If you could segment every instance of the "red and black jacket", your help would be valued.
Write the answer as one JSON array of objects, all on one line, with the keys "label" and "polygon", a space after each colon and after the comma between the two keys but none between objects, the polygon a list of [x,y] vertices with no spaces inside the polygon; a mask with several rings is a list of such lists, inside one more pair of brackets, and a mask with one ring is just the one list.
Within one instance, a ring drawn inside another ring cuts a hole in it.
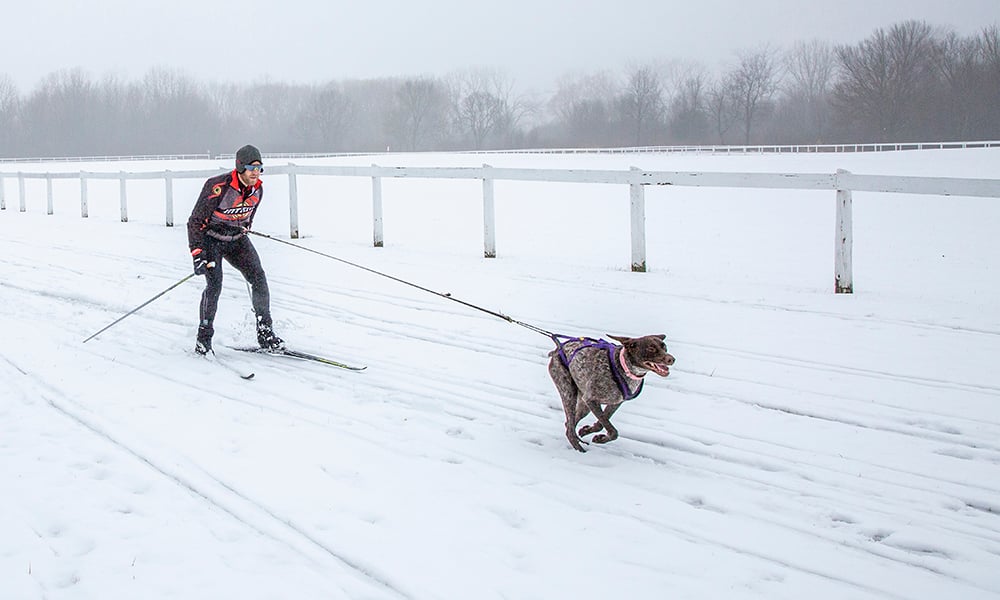
[{"label": "red and black jacket", "polygon": [[251,228],[254,215],[263,197],[262,181],[258,179],[253,186],[244,186],[239,179],[237,171],[234,170],[207,180],[189,218],[187,226],[190,249],[203,248],[206,235],[225,241],[236,239],[245,235],[245,230]]}]

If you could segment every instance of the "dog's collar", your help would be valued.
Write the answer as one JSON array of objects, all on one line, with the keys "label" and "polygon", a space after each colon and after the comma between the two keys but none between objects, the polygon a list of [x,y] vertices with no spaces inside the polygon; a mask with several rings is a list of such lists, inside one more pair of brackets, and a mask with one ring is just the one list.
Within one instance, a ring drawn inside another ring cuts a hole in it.
[{"label": "dog's collar", "polygon": [[629,368],[625,359],[625,350],[623,346],[618,354],[619,362],[622,368],[623,372],[626,376],[634,381],[642,381],[643,376],[637,376],[631,372]]}]

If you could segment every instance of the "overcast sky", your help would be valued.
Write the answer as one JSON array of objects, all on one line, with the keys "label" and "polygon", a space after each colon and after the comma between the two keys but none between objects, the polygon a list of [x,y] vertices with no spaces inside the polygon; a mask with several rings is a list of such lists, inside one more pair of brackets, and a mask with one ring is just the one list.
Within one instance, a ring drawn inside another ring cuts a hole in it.
[{"label": "overcast sky", "polygon": [[63,68],[83,67],[93,78],[113,74],[129,79],[138,78],[153,66],[179,69],[199,80],[319,82],[336,79],[407,75],[441,75],[460,68],[487,67],[503,69],[521,89],[547,90],[566,72],[622,71],[629,66],[659,60],[697,61],[715,72],[738,51],[765,44],[784,49],[797,41],[820,39],[836,43],[855,43],[869,36],[874,29],[912,18],[951,27],[963,36],[1000,22],[1000,0],[504,0],[500,3],[471,0],[372,0],[348,2],[339,0],[212,0],[102,0],[96,3],[73,0],[3,0],[0,30],[0,75],[7,73],[24,93],[30,91],[45,75]]}]

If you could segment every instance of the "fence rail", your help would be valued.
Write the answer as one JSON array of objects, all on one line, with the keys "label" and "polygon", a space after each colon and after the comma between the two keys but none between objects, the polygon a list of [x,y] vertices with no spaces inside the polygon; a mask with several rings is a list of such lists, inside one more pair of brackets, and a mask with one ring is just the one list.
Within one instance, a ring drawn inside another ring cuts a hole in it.
[{"label": "fence rail", "polygon": [[917,142],[884,142],[825,144],[742,145],[691,145],[669,146],[644,146],[594,149],[590,148],[568,148],[468,151],[465,153],[480,154],[540,153],[545,154],[631,154],[654,153],[701,153],[724,154],[763,153],[840,153],[879,152],[913,150],[987,148],[1000,147],[1000,141],[987,140],[983,141]]},{"label": "fence rail", "polygon": [[212,159],[211,154],[181,154],[159,155],[134,155],[92,156],[52,157],[0,157],[0,164],[11,163],[69,162],[101,162],[134,161],[173,160],[201,160]]},{"label": "fence rail", "polygon": [[[1000,148],[1000,140],[975,140],[971,141],[901,142],[880,142],[824,144],[738,145],[689,145],[588,148],[549,148],[457,151],[464,154],[626,154],[669,153],[703,153],[726,154],[761,153],[846,153],[941,149]],[[158,160],[195,160],[234,159],[233,153],[213,154],[199,154],[145,155],[46,157],[0,157],[0,165],[7,163],[81,162],[147,161]],[[264,158],[293,160],[314,158],[382,156],[389,154],[388,150],[384,152],[267,153]],[[427,151],[434,154],[439,151]]]},{"label": "fence rail", "polygon": [[[897,193],[1000,198],[1000,179],[984,179],[872,175],[858,175],[842,170],[832,173],[761,173],[648,171],[633,167],[628,170],[497,168],[485,164],[480,167],[411,167],[298,165],[291,163],[284,165],[268,166],[268,174],[286,175],[289,179],[289,221],[291,238],[299,238],[298,195],[297,176],[368,177],[372,179],[373,240],[376,247],[384,246],[382,226],[382,178],[413,178],[481,180],[483,185],[484,257],[496,257],[494,202],[494,184],[495,180],[629,185],[630,202],[631,270],[637,272],[646,271],[645,232],[645,187],[653,186],[791,189],[836,192],[834,287],[835,293],[851,293],[853,289],[852,258],[852,192]],[[18,181],[20,213],[26,211],[26,179],[42,179],[47,181],[47,214],[53,214],[53,181],[59,179],[79,179],[81,193],[81,217],[88,217],[87,181],[91,179],[120,180],[121,222],[128,221],[126,184],[128,180],[163,180],[165,187],[165,220],[168,227],[173,225],[173,181],[179,179],[205,179],[227,169],[221,166],[211,170],[124,172],[0,172],[0,210],[6,210],[4,179],[12,178]]]}]

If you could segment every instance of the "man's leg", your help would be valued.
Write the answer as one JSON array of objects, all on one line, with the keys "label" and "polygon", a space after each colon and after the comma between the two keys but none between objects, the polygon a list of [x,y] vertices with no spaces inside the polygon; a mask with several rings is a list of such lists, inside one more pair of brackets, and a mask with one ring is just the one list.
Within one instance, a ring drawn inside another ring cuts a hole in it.
[{"label": "man's leg", "polygon": [[199,325],[195,351],[201,354],[205,354],[212,349],[212,338],[214,334],[214,322],[222,289],[223,277],[219,248],[214,244],[206,244],[206,257],[209,262],[215,262],[216,266],[206,271],[206,286],[203,291],[199,308]]},{"label": "man's leg", "polygon": [[232,244],[232,251],[226,253],[226,259],[241,273],[251,286],[251,299],[256,319],[256,327],[259,345],[264,348],[275,349],[283,347],[283,341],[274,334],[270,308],[269,290],[265,273],[262,267],[259,256],[248,237],[244,237]]}]

